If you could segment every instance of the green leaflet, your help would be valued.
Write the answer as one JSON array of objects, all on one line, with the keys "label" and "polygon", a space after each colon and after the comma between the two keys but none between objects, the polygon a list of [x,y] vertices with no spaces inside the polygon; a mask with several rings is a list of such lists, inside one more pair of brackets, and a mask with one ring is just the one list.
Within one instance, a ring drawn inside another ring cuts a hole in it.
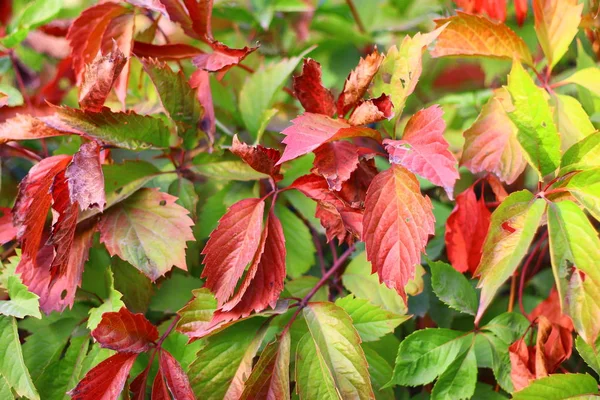
[{"label": "green leaflet", "polygon": [[177,325],[179,331],[184,332],[194,330],[194,325],[203,322],[208,323],[212,319],[214,312],[217,308],[217,302],[210,290],[205,288],[191,290],[194,298],[180,310],[178,312],[181,318]]},{"label": "green leaflet", "polygon": [[577,350],[580,355],[590,368],[591,368],[597,373],[595,374],[600,374],[600,354],[598,354],[598,349],[596,344],[596,349],[590,345],[585,342],[581,336],[578,336],[575,342]]},{"label": "green leaflet", "polygon": [[8,276],[7,287],[10,300],[4,300],[0,301],[0,314],[22,318],[26,316],[33,316],[40,319],[42,316],[39,309],[39,296],[33,293],[29,292],[28,288],[21,281],[17,275]]},{"label": "green leaflet", "polygon": [[281,222],[286,242],[286,269],[287,275],[291,278],[296,278],[301,276],[307,272],[315,263],[315,256],[316,250],[312,236],[307,226],[299,217],[286,207],[277,204],[275,210]]},{"label": "green leaflet", "polygon": [[0,316],[0,348],[4,352],[0,360],[0,377],[4,378],[8,384],[18,395],[33,400],[39,400],[40,397],[34,385],[28,370],[25,364],[17,330],[17,325],[14,317]]},{"label": "green leaflet", "polygon": [[578,173],[571,177],[564,187],[568,189],[573,195],[590,213],[593,217],[600,221],[600,168],[595,168],[593,169],[585,170]]},{"label": "green leaflet", "polygon": [[524,190],[517,192],[511,193],[492,214],[489,232],[483,247],[482,258],[476,274],[480,276],[479,288],[481,288],[480,302],[476,317],[476,321],[480,320],[485,310],[489,305],[497,291],[516,269],[527,251],[537,230],[546,207],[546,202],[542,199],[537,199],[529,192]]},{"label": "green leaflet", "polygon": [[544,90],[538,87],[519,62],[515,60],[511,71],[508,77],[508,89],[511,95],[514,106],[512,110],[507,110],[509,116],[518,128],[517,138],[525,152],[524,154],[530,164],[540,175],[539,179],[543,181],[543,177],[554,172],[560,163],[560,140],[551,109],[548,102],[548,98]]},{"label": "green leaflet", "polygon": [[560,175],[564,175],[569,172],[588,169],[598,167],[600,167],[600,132],[596,132],[586,137],[569,148],[564,154],[561,161]]},{"label": "green leaflet", "polygon": [[123,112],[113,112],[105,106],[100,112],[94,113],[66,107],[56,107],[57,114],[61,121],[70,127],[82,131],[88,135],[119,147],[131,150],[142,150],[152,148],[166,148],[176,145],[178,138],[172,135],[169,129],[161,119],[146,115],[137,114],[133,111]]},{"label": "green leaflet", "polygon": [[406,386],[417,386],[429,383],[442,374],[450,365],[470,344],[472,340],[472,334],[448,329],[439,328],[437,329],[426,329],[416,331],[403,340],[399,348],[392,380],[387,385],[395,384]]},{"label": "green leaflet", "polygon": [[[360,339],[350,317],[341,307],[329,302],[310,303],[303,311],[309,331],[299,343],[297,357],[297,381],[298,389],[301,399],[314,399],[316,394],[323,390],[330,396],[335,393],[339,394],[340,398],[371,399],[373,395],[366,359],[360,344]],[[309,372],[313,368],[323,376],[323,383],[317,387],[311,376],[316,372]]]},{"label": "green leaflet", "polygon": [[121,300],[122,294],[114,288],[114,277],[111,269],[107,268],[105,272],[108,284],[108,289],[109,293],[107,298],[104,303],[97,307],[90,310],[87,326],[90,331],[94,330],[101,321],[103,312],[114,312],[118,311],[125,306],[124,302]]},{"label": "green leaflet", "polygon": [[433,388],[431,400],[449,400],[470,399],[474,392],[477,380],[477,362],[474,349],[471,347],[456,358],[440,376]]},{"label": "green leaflet", "polygon": [[530,324],[529,320],[526,317],[519,313],[513,312],[506,312],[495,317],[480,329],[483,331],[488,331],[492,333],[497,337],[506,343],[511,344],[523,335]]},{"label": "green leaflet", "polygon": [[[319,278],[310,275],[306,275],[295,279],[289,280],[285,284],[283,297],[289,296],[301,298],[305,297],[319,281]],[[328,289],[326,286],[322,286],[313,296],[310,300],[315,301],[328,301]]]},{"label": "green leaflet", "polygon": [[574,398],[581,395],[589,395],[598,393],[598,388],[597,383],[594,378],[586,374],[555,374],[543,378],[534,380],[529,386],[513,395],[513,400],[560,400],[570,398]]},{"label": "green leaflet", "polygon": [[364,251],[355,255],[347,267],[342,277],[343,284],[351,293],[360,298],[369,299],[370,302],[394,313],[401,315],[406,314],[407,308],[404,302],[398,293],[394,290],[389,288],[384,284],[379,282],[377,275],[371,273],[371,264],[367,261],[365,252]]},{"label": "green leaflet", "polygon": [[266,330],[260,328],[264,322],[264,318],[251,318],[239,322],[224,330],[209,337],[205,346],[198,352],[196,360],[190,366],[188,374],[192,388],[197,398],[208,400],[221,400],[227,395],[238,399],[243,390],[243,379],[250,375],[252,364],[252,360],[260,346]]},{"label": "green leaflet", "polygon": [[198,139],[199,124],[203,113],[203,109],[198,100],[196,94],[196,90],[192,89],[189,84],[187,79],[181,70],[175,72],[166,64],[147,59],[142,59],[141,61],[145,71],[150,77],[157,91],[164,108],[177,127],[177,133],[183,140],[183,144],[184,148],[189,150],[197,145]]},{"label": "green leaflet", "polygon": [[12,48],[16,46],[25,39],[30,31],[49,22],[56,17],[61,10],[62,6],[62,0],[37,0],[29,3],[22,11],[20,15],[16,17],[8,27],[8,31],[6,36],[0,39],[0,43],[7,48]]},{"label": "green leaflet", "polygon": [[239,94],[239,109],[245,125],[251,136],[258,143],[269,121],[277,111],[272,108],[275,96],[281,89],[290,75],[294,71],[299,61],[312,49],[309,49],[297,57],[289,58],[267,66],[263,66],[250,76],[243,85]]},{"label": "green leaflet", "polygon": [[431,271],[431,282],[433,290],[440,300],[450,307],[458,311],[468,314],[475,315],[477,310],[477,295],[474,289],[465,276],[457,271],[449,264],[439,261],[434,262],[428,261]]},{"label": "green leaflet", "polygon": [[395,398],[392,388],[383,388],[387,382],[391,380],[393,372],[392,366],[374,349],[363,344],[362,346],[367,362],[376,400],[394,400]]},{"label": "green leaflet", "polygon": [[268,175],[262,173],[255,170],[243,161],[235,160],[230,161],[220,161],[197,164],[189,168],[193,171],[210,179],[224,180],[253,181],[268,178]]},{"label": "green leaflet", "polygon": [[150,279],[130,264],[117,257],[111,259],[111,268],[113,272],[115,289],[119,292],[123,294],[122,300],[130,311],[135,313],[146,312],[152,296],[154,292],[154,288]]},{"label": "green leaflet", "polygon": [[553,98],[556,109],[555,118],[556,125],[560,133],[561,145],[561,150],[565,151],[573,145],[589,135],[596,131],[587,114],[578,100],[571,96],[556,94]]},{"label": "green leaflet", "polygon": [[342,308],[349,314],[352,319],[353,325],[358,332],[363,342],[375,341],[389,333],[393,332],[395,328],[405,321],[411,316],[395,314],[369,302],[367,299],[355,298],[352,294],[342,298],[338,298],[335,302],[336,305]]},{"label": "green leaflet", "polygon": [[587,277],[584,281],[576,269],[572,275],[567,289],[566,300],[566,313],[572,318],[575,329],[587,344],[594,347],[600,331],[600,326],[598,322],[600,319],[600,292],[597,284],[594,280]]},{"label": "green leaflet", "polygon": [[172,182],[168,189],[168,193],[177,197],[176,203],[180,205],[189,211],[192,218],[195,219],[196,217],[197,211],[196,207],[199,199],[194,187],[194,184],[189,180],[185,178],[180,177]]}]

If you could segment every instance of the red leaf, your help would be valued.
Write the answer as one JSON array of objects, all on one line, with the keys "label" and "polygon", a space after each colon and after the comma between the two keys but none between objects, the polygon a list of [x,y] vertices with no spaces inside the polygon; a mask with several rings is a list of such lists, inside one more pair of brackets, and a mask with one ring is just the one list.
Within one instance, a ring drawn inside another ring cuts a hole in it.
[{"label": "red leaf", "polygon": [[192,29],[198,34],[200,38],[207,39],[212,39],[211,19],[213,4],[213,0],[183,0],[192,21]]},{"label": "red leaf", "polygon": [[123,53],[119,49],[113,42],[113,50],[107,54],[103,56],[99,54],[92,63],[86,64],[82,83],[80,87],[79,98],[79,102],[81,109],[93,112],[101,111],[113,85],[119,76],[127,60]]},{"label": "red leaf", "polygon": [[259,47],[245,47],[242,49],[233,49],[219,42],[213,41],[211,45],[213,49],[213,53],[201,54],[195,57],[192,61],[195,66],[209,72],[225,72],[229,69],[238,64],[247,56]]},{"label": "red leaf", "polygon": [[15,239],[17,234],[17,228],[13,224],[13,216],[10,208],[4,207],[0,207],[0,214],[3,216],[0,216],[0,246]]},{"label": "red leaf", "polygon": [[216,126],[215,113],[213,103],[212,94],[210,86],[209,73],[203,70],[196,70],[190,77],[189,83],[192,88],[196,90],[198,100],[204,110],[204,114],[200,123],[200,128],[209,135],[210,139],[214,142],[214,137],[216,130]]},{"label": "red leaf", "polygon": [[459,63],[456,65],[450,65],[445,68],[438,74],[433,83],[433,87],[450,91],[461,91],[467,89],[475,89],[485,87],[485,72],[479,64],[469,63]]},{"label": "red leaf", "polygon": [[122,72],[116,79],[114,85],[115,92],[124,110],[130,69],[130,63],[129,58],[132,53],[133,45],[133,37],[135,26],[134,13],[130,13],[116,17],[110,22],[103,36],[101,50],[104,55],[116,46],[122,51],[127,58]]},{"label": "red leaf", "polygon": [[130,383],[129,389],[132,393],[132,400],[144,400],[146,397],[146,389],[148,376],[150,365],[149,365]]},{"label": "red leaf", "polygon": [[528,5],[528,1],[526,0],[514,0],[515,10],[518,26],[522,26],[527,16]]},{"label": "red leaf", "polygon": [[152,388],[151,400],[171,400],[166,384],[165,384],[163,375],[161,369],[159,369],[156,375],[153,383]]},{"label": "red leaf", "polygon": [[352,125],[365,125],[377,122],[386,119],[390,119],[394,116],[393,105],[389,96],[382,94],[379,98],[373,99],[360,102],[358,106],[353,111],[349,119],[349,123]]},{"label": "red leaf", "polygon": [[574,329],[573,323],[570,317],[562,312],[560,302],[559,294],[555,287],[554,287],[547,298],[540,303],[529,315],[530,321],[534,321],[537,317],[543,316],[548,319],[551,323],[562,327],[570,331]]},{"label": "red leaf", "polygon": [[342,183],[349,179],[353,171],[357,168],[359,163],[358,150],[357,146],[347,141],[338,141],[323,144],[314,151],[315,157],[313,164],[314,166],[314,172],[322,176],[326,179],[330,189],[338,191],[342,190]]},{"label": "red leaf", "polygon": [[158,330],[141,313],[135,314],[131,313],[127,308],[123,307],[117,312],[109,312],[102,314],[102,318],[99,324],[91,333],[95,340],[99,343],[101,347],[110,349],[125,353],[140,353],[149,350],[151,346],[158,338]]},{"label": "red leaf", "polygon": [[15,140],[26,140],[39,139],[70,134],[74,132],[71,128],[66,127],[61,124],[55,116],[37,118],[31,115],[17,114],[16,116],[9,118],[0,125],[0,144]]},{"label": "red leaf", "polygon": [[99,364],[87,373],[74,389],[67,393],[71,395],[73,400],[110,400],[117,399],[125,384],[130,371],[138,354],[121,353],[117,353]]},{"label": "red leaf", "polygon": [[349,75],[345,82],[343,90],[338,99],[337,104],[337,108],[338,116],[342,117],[362,99],[368,87],[379,68],[385,56],[377,52],[377,48],[375,51],[365,58],[361,58],[358,65]]},{"label": "red leaf", "polygon": [[203,51],[193,46],[185,44],[169,44],[159,45],[141,42],[139,41],[134,41],[133,54],[140,58],[155,58],[161,61],[173,61],[191,58],[199,55],[203,53]]},{"label": "red leaf", "polygon": [[303,60],[303,66],[302,75],[293,77],[293,83],[294,93],[302,105],[306,112],[321,114],[331,117],[335,114],[335,104],[333,94],[322,85],[321,72],[321,65],[313,59],[308,58]]},{"label": "red leaf", "polygon": [[434,184],[443,187],[452,200],[455,181],[460,177],[456,168],[456,160],[448,148],[448,143],[444,138],[445,123],[442,118],[443,112],[439,106],[435,105],[425,109],[421,110],[411,117],[405,129],[402,140],[383,140],[390,157],[390,162],[402,165],[412,172],[416,173],[429,180]]},{"label": "red leaf", "polygon": [[367,191],[373,179],[378,173],[378,171],[375,165],[374,159],[361,159],[356,169],[352,173],[349,180],[345,181],[342,185],[342,190],[336,193],[337,197],[341,199],[346,204],[355,209],[363,209]]},{"label": "red leaf", "polygon": [[474,191],[473,185],[456,197],[456,204],[446,223],[445,241],[449,260],[454,268],[461,273],[468,271],[473,275],[477,268],[481,259],[483,244],[487,235],[491,218],[491,214],[486,205],[483,197],[478,200]]},{"label": "red leaf", "polygon": [[220,306],[224,304],[234,292],[237,282],[241,277],[247,265],[252,261],[260,243],[264,208],[265,203],[262,199],[250,198],[235,203],[219,221],[217,228],[212,232],[208,241],[202,252],[205,256],[203,262],[205,266],[201,276],[206,279],[205,286],[214,292]]},{"label": "red leaf", "polygon": [[262,239],[252,264],[249,268],[239,289],[232,299],[222,306],[221,310],[237,317],[247,317],[252,311],[260,312],[270,305],[274,309],[278,297],[283,288],[286,271],[285,257],[286,255],[285,240],[281,223],[272,210],[267,219],[267,224],[263,231]]},{"label": "red leaf", "polygon": [[158,12],[168,18],[169,16],[166,9],[164,4],[162,4],[161,0],[125,0],[129,3],[138,7],[145,8],[148,10]]},{"label": "red leaf", "polygon": [[272,177],[277,181],[281,180],[283,177],[279,172],[280,166],[276,164],[281,156],[279,151],[274,149],[264,147],[260,145],[250,146],[239,141],[239,140],[236,134],[233,139],[230,151],[242,159],[247,164],[255,170],[259,172],[263,173]]},{"label": "red leaf", "polygon": [[163,375],[166,381],[166,385],[173,396],[174,400],[193,400],[195,399],[188,377],[181,367],[179,363],[170,353],[165,350],[161,350],[159,363],[160,367],[160,371]]},{"label": "red leaf", "polygon": [[431,202],[429,198],[421,195],[418,181],[414,175],[400,165],[392,165],[390,169],[380,173],[373,180],[366,196],[362,238],[365,242],[367,257],[372,264],[373,271],[378,273],[380,281],[385,283],[388,287],[393,288],[406,299],[404,288],[408,281],[414,278],[416,264],[420,263],[421,255],[428,241],[428,236],[434,234],[435,228]]},{"label": "red leaf", "polygon": [[535,366],[534,362],[535,352],[535,348],[529,348],[526,344],[524,338],[521,338],[509,346],[509,355],[511,363],[511,370],[510,375],[513,386],[516,391],[520,390],[529,385],[530,380],[535,379]]},{"label": "red leaf", "polygon": [[102,212],[106,203],[104,188],[104,178],[100,160],[100,146],[95,142],[90,142],[82,145],[79,150],[73,157],[71,162],[67,168],[65,175],[68,181],[69,192],[71,201],[78,204],[82,211],[96,206]]},{"label": "red leaf", "polygon": [[287,136],[282,141],[286,146],[283,155],[277,164],[281,164],[286,161],[288,161],[308,153],[316,149],[321,145],[325,143],[341,139],[362,136],[371,137],[379,141],[381,140],[380,133],[372,129],[360,127],[354,127],[350,125],[342,119],[333,119],[320,114],[306,113],[292,120],[292,126],[285,129],[282,133]]}]

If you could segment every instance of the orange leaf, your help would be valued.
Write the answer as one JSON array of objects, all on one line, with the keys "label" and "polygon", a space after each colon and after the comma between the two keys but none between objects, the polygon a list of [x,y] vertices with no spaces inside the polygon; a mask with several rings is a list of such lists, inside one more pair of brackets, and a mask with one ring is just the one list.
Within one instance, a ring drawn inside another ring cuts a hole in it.
[{"label": "orange leaf", "polygon": [[375,51],[365,58],[361,58],[357,67],[350,73],[345,82],[343,90],[338,99],[337,104],[338,117],[342,117],[362,99],[368,87],[379,68],[385,57],[383,54],[378,53],[377,48]]}]

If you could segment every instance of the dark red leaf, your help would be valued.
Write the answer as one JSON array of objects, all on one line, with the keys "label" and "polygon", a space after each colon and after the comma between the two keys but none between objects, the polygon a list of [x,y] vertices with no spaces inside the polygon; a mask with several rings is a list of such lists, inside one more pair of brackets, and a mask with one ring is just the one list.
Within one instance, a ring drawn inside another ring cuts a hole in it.
[{"label": "dark red leaf", "polygon": [[255,170],[259,172],[263,173],[272,177],[277,181],[281,180],[283,177],[279,172],[280,166],[276,164],[281,156],[278,150],[269,148],[259,145],[251,146],[239,141],[239,140],[236,134],[233,139],[230,151],[242,159],[247,164]]},{"label": "dark red leaf", "polygon": [[75,400],[111,400],[116,399],[123,389],[132,366],[138,354],[121,353],[117,353],[99,364],[88,372],[75,388],[67,393]]},{"label": "dark red leaf", "polygon": [[375,165],[374,159],[361,159],[356,169],[352,173],[349,179],[343,183],[340,191],[336,193],[337,197],[344,201],[344,203],[352,208],[359,209],[363,209],[367,191],[373,179],[378,173],[378,171]]},{"label": "dark red leaf", "polygon": [[302,74],[294,77],[293,82],[294,93],[302,105],[306,112],[321,114],[331,117],[335,114],[335,104],[334,97],[330,90],[326,89],[322,84],[321,73],[321,65],[313,59],[308,58],[303,60],[303,67]]},{"label": "dark red leaf", "polygon": [[559,294],[555,287],[550,292],[549,296],[540,303],[529,315],[530,321],[534,321],[537,317],[543,316],[553,324],[560,326],[572,332],[574,328],[571,318],[567,315],[563,313],[561,308]]},{"label": "dark red leaf", "polygon": [[326,179],[330,189],[338,191],[342,190],[342,183],[349,179],[353,171],[357,168],[359,163],[358,150],[357,146],[347,141],[337,141],[324,144],[314,150],[315,158],[313,163],[314,167],[314,173],[321,175]]},{"label": "dark red leaf", "polygon": [[139,41],[134,41],[133,54],[140,58],[155,58],[161,61],[173,61],[191,58],[199,55],[203,53],[203,51],[193,46],[186,44],[169,44],[159,45],[141,42]]},{"label": "dark red leaf", "polygon": [[171,400],[168,390],[163,377],[162,371],[160,367],[156,375],[153,383],[152,388],[151,400]]},{"label": "dark red leaf", "polygon": [[123,306],[118,312],[110,312],[102,314],[102,318],[99,324],[92,332],[92,336],[102,347],[118,351],[118,352],[139,353],[147,351],[158,338],[158,332],[155,326],[150,323],[141,313],[137,314],[132,313]]},{"label": "dark red leaf", "polygon": [[127,61],[125,56],[113,42],[113,50],[103,56],[99,54],[92,63],[86,65],[82,83],[80,87],[79,98],[79,102],[81,109],[93,112],[97,112],[101,110],[114,84]]},{"label": "dark red leaf", "polygon": [[210,77],[208,72],[203,70],[196,70],[190,77],[189,83],[192,88],[196,90],[197,99],[204,110],[204,114],[200,123],[200,128],[209,135],[210,139],[214,142],[214,137],[216,130],[216,125],[215,114],[210,83]]},{"label": "dark red leaf", "polygon": [[148,377],[149,370],[150,366],[148,365],[130,384],[129,389],[132,394],[131,400],[145,400],[146,396],[146,389]]},{"label": "dark red leaf", "polygon": [[13,216],[10,208],[4,207],[0,207],[0,245],[4,245],[6,243],[15,239],[17,234],[17,228],[13,224]]},{"label": "dark red leaf", "polygon": [[100,160],[100,146],[95,142],[90,142],[82,145],[79,150],[73,157],[71,162],[67,168],[65,173],[68,183],[70,198],[73,203],[77,202],[82,211],[96,206],[102,212],[106,203],[104,188],[104,178]]},{"label": "dark red leaf", "polygon": [[198,34],[201,39],[208,40],[212,39],[211,19],[213,4],[213,0],[183,0],[192,22],[192,29]]},{"label": "dark red leaf", "polygon": [[246,56],[255,51],[259,47],[245,47],[242,49],[233,49],[219,42],[213,41],[211,45],[213,49],[213,53],[201,54],[195,57],[192,61],[196,67],[209,72],[225,72],[232,67],[240,63]]},{"label": "dark red leaf", "polygon": [[188,377],[181,367],[179,363],[170,353],[165,350],[161,350],[159,363],[160,367],[160,371],[163,375],[166,381],[166,385],[173,396],[174,400],[195,400],[194,394],[190,385]]}]

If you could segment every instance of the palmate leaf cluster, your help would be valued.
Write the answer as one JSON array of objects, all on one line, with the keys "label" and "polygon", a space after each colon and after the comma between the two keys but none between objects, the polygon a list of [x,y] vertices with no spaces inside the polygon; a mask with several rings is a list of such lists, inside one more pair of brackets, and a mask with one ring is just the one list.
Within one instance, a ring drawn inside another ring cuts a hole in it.
[{"label": "palmate leaf cluster", "polygon": [[37,0],[0,2],[0,399],[446,399],[585,399],[599,396],[600,272],[600,88],[598,2],[564,0],[502,1],[291,0],[236,2],[181,0],[75,1]]}]

